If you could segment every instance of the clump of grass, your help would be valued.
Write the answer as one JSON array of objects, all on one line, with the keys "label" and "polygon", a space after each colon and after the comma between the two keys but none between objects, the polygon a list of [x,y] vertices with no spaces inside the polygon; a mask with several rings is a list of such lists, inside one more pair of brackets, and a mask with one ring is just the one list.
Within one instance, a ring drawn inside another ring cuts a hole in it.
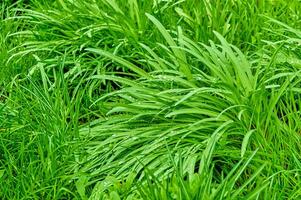
[{"label": "clump of grass", "polygon": [[35,1],[19,1],[13,4],[6,0],[1,6],[0,61],[0,118],[0,180],[5,184],[0,184],[0,199],[6,199],[299,199],[300,195],[300,102],[300,6],[298,0],[280,1],[276,4],[272,1],[159,1],[115,0]]}]

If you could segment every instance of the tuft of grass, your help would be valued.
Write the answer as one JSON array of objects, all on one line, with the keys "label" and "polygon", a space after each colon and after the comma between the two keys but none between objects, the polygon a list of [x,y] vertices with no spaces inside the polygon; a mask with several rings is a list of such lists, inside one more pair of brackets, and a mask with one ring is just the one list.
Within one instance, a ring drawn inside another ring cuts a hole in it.
[{"label": "tuft of grass", "polygon": [[0,199],[208,199],[299,199],[301,187],[300,99],[301,61],[300,2],[296,0],[265,1],[261,0],[242,1],[176,0],[127,1],[117,0],[65,0],[29,1],[21,0],[14,2],[6,0],[1,2],[0,43],[0,179]]}]

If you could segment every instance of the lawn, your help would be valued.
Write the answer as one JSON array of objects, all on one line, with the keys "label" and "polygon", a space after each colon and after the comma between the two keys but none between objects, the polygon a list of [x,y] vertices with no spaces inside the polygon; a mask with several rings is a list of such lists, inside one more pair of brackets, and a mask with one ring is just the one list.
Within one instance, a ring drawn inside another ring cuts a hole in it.
[{"label": "lawn", "polygon": [[270,200],[301,199],[301,0],[295,0],[17,0],[1,0],[0,5],[0,192],[0,200],[38,199],[129,200],[170,200],[266,199]]}]

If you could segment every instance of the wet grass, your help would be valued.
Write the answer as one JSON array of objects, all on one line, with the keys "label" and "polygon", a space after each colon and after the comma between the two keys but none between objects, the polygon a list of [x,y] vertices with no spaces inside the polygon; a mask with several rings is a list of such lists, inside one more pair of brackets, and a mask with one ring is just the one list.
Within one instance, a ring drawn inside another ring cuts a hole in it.
[{"label": "wet grass", "polygon": [[301,198],[300,111],[301,26],[300,15],[301,5],[298,0],[280,1],[196,1],[192,0],[172,1],[109,0],[43,1],[4,1],[1,6],[0,39],[0,199],[233,199],[297,199]]}]

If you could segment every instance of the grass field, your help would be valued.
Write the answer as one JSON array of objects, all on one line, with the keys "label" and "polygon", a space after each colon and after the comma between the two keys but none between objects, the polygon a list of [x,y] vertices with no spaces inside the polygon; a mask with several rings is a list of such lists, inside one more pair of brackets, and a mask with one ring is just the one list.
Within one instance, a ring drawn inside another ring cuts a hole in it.
[{"label": "grass field", "polygon": [[0,199],[37,199],[130,200],[143,199],[147,200],[192,199],[200,200],[237,199],[265,199],[270,200],[301,199],[301,13],[301,0],[295,0],[42,0],[1,0],[0,8]]}]

